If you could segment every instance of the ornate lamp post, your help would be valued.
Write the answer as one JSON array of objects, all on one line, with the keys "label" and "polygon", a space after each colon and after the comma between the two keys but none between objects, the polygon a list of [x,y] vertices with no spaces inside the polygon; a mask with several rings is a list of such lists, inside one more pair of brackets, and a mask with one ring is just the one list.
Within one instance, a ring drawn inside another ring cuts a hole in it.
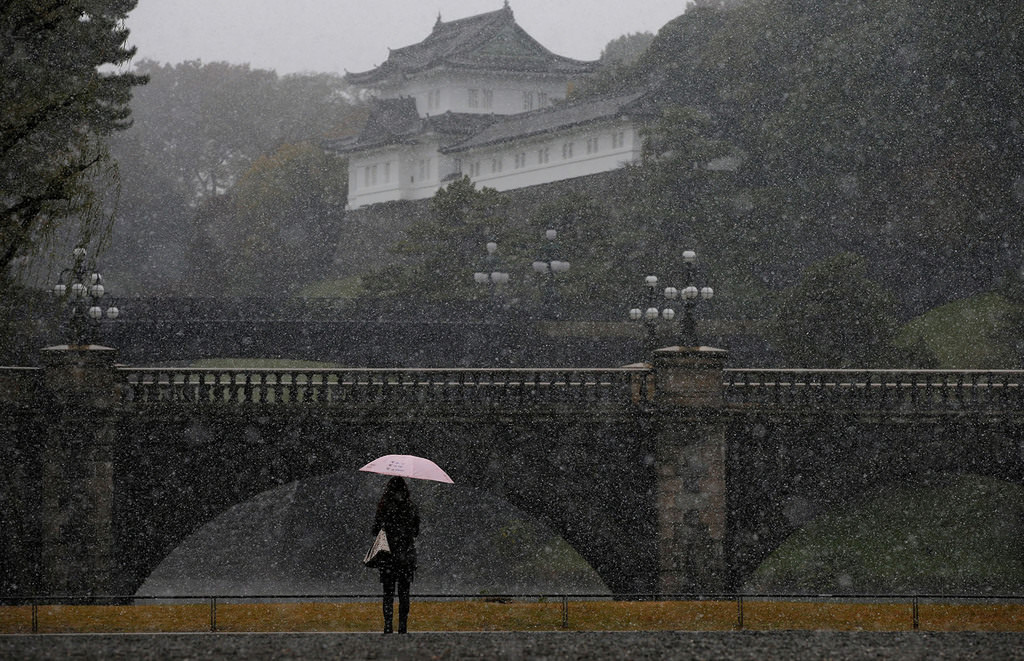
[{"label": "ornate lamp post", "polygon": [[501,269],[500,259],[497,254],[497,243],[492,241],[486,244],[487,255],[483,258],[481,269],[474,273],[474,280],[477,284],[488,287],[490,302],[493,310],[498,306],[497,288],[501,285],[507,284],[510,278],[509,273]]},{"label": "ornate lamp post", "polygon": [[91,343],[95,338],[100,320],[105,318],[113,320],[119,316],[119,308],[109,303],[108,295],[103,284],[103,277],[95,268],[95,264],[87,265],[86,260],[87,252],[84,247],[78,247],[73,250],[74,266],[63,270],[53,288],[53,293],[59,298],[65,301],[69,311],[68,325],[71,335],[69,344],[81,346]]},{"label": "ornate lamp post", "polygon": [[667,287],[662,292],[665,299],[664,307],[659,307],[658,295],[657,291],[659,282],[657,276],[650,275],[645,278],[645,285],[647,289],[647,307],[643,309],[639,308],[632,308],[629,313],[631,320],[643,322],[647,331],[645,348],[648,353],[655,348],[657,323],[659,319],[671,322],[678,314],[672,306],[677,299],[682,309],[682,318],[680,322],[680,343],[684,346],[696,346],[698,342],[696,331],[696,325],[693,310],[699,300],[710,300],[714,293],[713,288],[706,286],[699,288],[694,284],[693,273],[693,266],[696,260],[696,253],[691,250],[683,251],[683,260],[686,265],[685,281],[683,288]]},{"label": "ornate lamp post", "polygon": [[675,300],[677,296],[681,302],[683,315],[681,322],[682,339],[684,346],[696,346],[698,342],[696,330],[696,323],[693,310],[699,300],[709,300],[713,298],[714,291],[710,286],[697,287],[694,283],[693,271],[696,260],[696,253],[691,250],[683,251],[683,259],[686,266],[685,286],[680,289],[669,287],[664,290],[665,297],[671,300]]},{"label": "ornate lamp post", "polygon": [[670,322],[674,317],[676,312],[671,308],[659,309],[656,290],[658,286],[658,276],[650,275],[645,278],[646,298],[646,306],[642,308],[636,307],[629,310],[630,320],[642,322],[646,330],[644,349],[647,354],[655,348],[657,323],[660,317]]},{"label": "ornate lamp post", "polygon": [[543,250],[544,254],[542,259],[533,262],[532,266],[535,272],[546,275],[546,281],[543,304],[545,315],[552,319],[559,319],[560,313],[556,284],[556,274],[567,272],[570,267],[570,262],[557,259],[559,252],[559,247],[557,243],[557,231],[553,229],[547,229],[544,234],[547,241]]}]

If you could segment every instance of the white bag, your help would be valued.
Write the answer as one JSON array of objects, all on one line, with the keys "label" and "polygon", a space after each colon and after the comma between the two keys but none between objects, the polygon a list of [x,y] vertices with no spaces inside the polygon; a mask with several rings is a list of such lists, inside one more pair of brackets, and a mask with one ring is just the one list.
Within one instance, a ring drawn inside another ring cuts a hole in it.
[{"label": "white bag", "polygon": [[377,568],[383,563],[390,559],[391,552],[385,531],[382,527],[363,560],[363,564],[369,568]]}]

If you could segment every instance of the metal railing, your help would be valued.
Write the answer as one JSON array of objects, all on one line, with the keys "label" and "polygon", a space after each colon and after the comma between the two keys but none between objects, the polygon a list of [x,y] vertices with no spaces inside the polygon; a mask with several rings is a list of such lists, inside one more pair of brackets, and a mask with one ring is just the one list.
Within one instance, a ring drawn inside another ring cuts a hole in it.
[{"label": "metal railing", "polygon": [[201,404],[316,404],[320,405],[443,404],[524,406],[534,404],[609,404],[630,402],[635,393],[645,393],[648,369],[627,367],[608,369],[509,368],[505,369],[396,369],[348,368],[330,369],[308,368],[283,369],[213,368],[121,368],[124,401],[130,403],[185,402]]},{"label": "metal railing", "polygon": [[[1024,595],[926,594],[898,594],[884,593],[868,594],[744,593],[677,593],[583,594],[561,593],[508,594],[427,594],[413,594],[414,601],[471,602],[511,605],[532,603],[559,606],[559,628],[566,629],[572,627],[571,610],[586,603],[605,602],[632,602],[642,608],[644,602],[705,604],[721,606],[730,602],[735,603],[733,619],[719,617],[719,626],[710,628],[739,630],[762,627],[777,628],[774,622],[749,622],[752,603],[768,607],[779,606],[780,602],[815,605],[824,609],[829,606],[857,604],[872,607],[860,618],[853,616],[850,621],[878,617],[877,606],[888,605],[896,615],[890,626],[897,626],[904,621],[915,631],[921,628],[921,604],[951,608],[969,609],[974,606],[1024,606]],[[0,606],[30,606],[31,633],[40,633],[40,608],[52,605],[113,606],[130,607],[147,604],[206,604],[209,623],[194,630],[222,631],[218,623],[219,610],[231,605],[306,603],[318,602],[334,604],[360,602],[379,602],[381,594],[325,594],[238,595],[117,595],[0,597]],[[1020,631],[1020,613],[1009,616],[1011,629]],[[826,625],[815,628],[829,628],[827,615],[817,618]],[[806,624],[791,622],[789,628],[807,628]],[[266,629],[280,630],[276,624],[266,621]],[[755,615],[767,619],[762,607]],[[680,621],[678,629],[685,629],[687,622]],[[74,629],[67,623],[63,623],[63,630]],[[905,612],[898,610],[897,606],[907,607]]]},{"label": "metal railing", "polygon": [[789,369],[725,369],[724,374],[725,399],[729,405],[783,408],[788,407],[829,407],[885,410],[894,409],[937,410],[954,411],[964,409],[1016,409],[1024,406],[1024,370],[927,370]]}]

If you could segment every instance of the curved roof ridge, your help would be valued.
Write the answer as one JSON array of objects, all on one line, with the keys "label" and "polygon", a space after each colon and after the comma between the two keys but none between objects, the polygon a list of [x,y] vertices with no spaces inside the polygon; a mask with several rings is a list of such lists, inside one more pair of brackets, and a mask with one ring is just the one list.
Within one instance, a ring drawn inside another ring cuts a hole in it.
[{"label": "curved roof ridge", "polygon": [[429,40],[435,35],[448,31],[458,29],[462,29],[475,23],[480,23],[484,24],[492,22],[514,22],[514,16],[510,7],[507,4],[501,9],[452,20],[448,21],[441,20],[440,13],[437,21],[434,26],[431,34],[426,39]]},{"label": "curved roof ridge", "polygon": [[[364,72],[347,74],[348,82],[355,84],[371,84],[395,76],[419,72],[442,65],[480,69],[496,68],[515,70],[557,71],[563,73],[587,73],[593,69],[594,63],[557,55],[542,45],[517,24],[510,6],[506,3],[503,9],[445,22],[438,20],[429,35],[421,42],[390,50],[387,60],[377,68]],[[503,31],[514,36],[501,41]],[[494,50],[487,47],[492,41],[499,45]]]}]

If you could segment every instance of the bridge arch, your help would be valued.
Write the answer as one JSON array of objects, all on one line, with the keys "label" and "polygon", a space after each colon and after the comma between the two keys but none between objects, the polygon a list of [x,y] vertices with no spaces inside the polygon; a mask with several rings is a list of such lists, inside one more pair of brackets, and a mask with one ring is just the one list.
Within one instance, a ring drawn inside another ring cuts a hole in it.
[{"label": "bridge arch", "polygon": [[742,585],[758,566],[794,534],[823,515],[840,516],[886,485],[917,483],[928,484],[938,476],[971,474],[1024,484],[1024,425],[972,412],[947,411],[944,415],[908,417],[851,411],[816,411],[810,416],[807,412],[746,417],[729,425],[730,516],[735,585]]},{"label": "bridge arch", "polygon": [[[137,595],[214,594],[282,595],[287,594],[373,594],[379,590],[377,573],[364,568],[360,561],[369,543],[369,525],[385,476],[342,471],[333,474],[307,478],[270,490],[230,508],[184,540],[150,573]],[[409,483],[423,520],[421,536],[417,542],[419,561],[415,592],[434,594],[608,593],[608,589],[594,571],[562,538],[529,515],[497,497],[462,484],[451,485],[413,480]]]},{"label": "bridge arch", "polygon": [[561,537],[586,560],[611,590],[623,593],[646,591],[653,587],[642,582],[652,573],[655,535],[652,503],[654,474],[650,454],[632,424],[586,423],[483,414],[455,420],[410,413],[399,419],[370,418],[355,420],[300,408],[279,408],[271,413],[214,407],[168,417],[150,413],[129,417],[122,425],[122,453],[118,456],[115,517],[120,528],[122,567],[131,593],[185,539],[226,510],[261,493],[293,482],[357,468],[376,456],[391,453],[419,454],[433,458],[446,468],[458,484],[493,494],[533,517]]}]

